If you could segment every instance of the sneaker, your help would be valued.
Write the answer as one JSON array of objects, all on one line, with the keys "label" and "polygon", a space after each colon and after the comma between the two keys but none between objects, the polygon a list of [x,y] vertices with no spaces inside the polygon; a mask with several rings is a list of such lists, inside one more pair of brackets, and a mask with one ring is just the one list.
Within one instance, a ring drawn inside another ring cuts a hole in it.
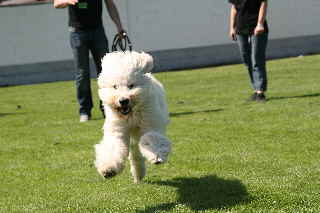
[{"label": "sneaker", "polygon": [[257,93],[256,92],[254,93],[249,97],[248,101],[256,101],[257,97]]},{"label": "sneaker", "polygon": [[258,93],[256,96],[256,101],[259,102],[265,102],[266,100],[266,95],[265,97],[264,93]]},{"label": "sneaker", "polygon": [[89,115],[85,114],[81,114],[80,117],[80,121],[81,123],[89,121],[91,119]]}]

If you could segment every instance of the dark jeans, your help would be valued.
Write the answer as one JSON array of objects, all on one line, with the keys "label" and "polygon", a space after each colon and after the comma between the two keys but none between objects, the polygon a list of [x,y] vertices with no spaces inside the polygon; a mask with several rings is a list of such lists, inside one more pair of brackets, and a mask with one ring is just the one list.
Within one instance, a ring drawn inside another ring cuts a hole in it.
[{"label": "dark jeans", "polygon": [[267,84],[266,61],[266,50],[268,39],[268,33],[264,33],[257,36],[252,35],[238,34],[237,39],[240,51],[241,57],[244,63],[248,70],[252,86],[255,91],[267,91]]},{"label": "dark jeans", "polygon": [[73,53],[74,59],[75,71],[75,75],[77,95],[77,99],[80,106],[79,113],[84,114],[91,115],[91,110],[93,106],[90,79],[89,56],[89,51],[94,59],[96,70],[98,75],[101,71],[101,60],[104,55],[108,52],[108,41],[102,26],[92,30],[77,30],[73,28],[70,28],[70,42]]}]

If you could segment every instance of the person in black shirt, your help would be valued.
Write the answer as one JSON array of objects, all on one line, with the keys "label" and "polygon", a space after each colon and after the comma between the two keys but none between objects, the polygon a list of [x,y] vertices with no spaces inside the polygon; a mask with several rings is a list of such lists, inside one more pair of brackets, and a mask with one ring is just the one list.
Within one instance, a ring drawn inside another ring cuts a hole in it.
[{"label": "person in black shirt", "polygon": [[[101,59],[108,51],[108,41],[104,29],[102,19],[102,6],[103,8],[102,0],[54,0],[54,8],[64,8],[68,7],[69,22],[68,22],[70,34],[70,44],[73,52],[75,68],[76,71],[75,76],[76,82],[77,98],[79,105],[80,122],[85,122],[91,119],[91,110],[93,106],[90,80],[89,57],[89,53],[90,51],[94,61],[98,75],[101,71]],[[125,31],[123,29],[118,11],[113,1],[114,0],[104,0],[109,14],[116,26],[119,34],[123,35]],[[103,113],[103,107],[100,101],[100,108]]]},{"label": "person in black shirt", "polygon": [[230,19],[230,30],[229,35],[232,40],[237,41],[239,46],[241,57],[248,70],[251,82],[254,92],[250,99],[253,101],[265,101],[266,99],[265,93],[267,89],[266,59],[266,50],[268,39],[268,25],[266,20],[266,16],[268,4],[267,0],[228,0],[232,4],[231,8]]}]

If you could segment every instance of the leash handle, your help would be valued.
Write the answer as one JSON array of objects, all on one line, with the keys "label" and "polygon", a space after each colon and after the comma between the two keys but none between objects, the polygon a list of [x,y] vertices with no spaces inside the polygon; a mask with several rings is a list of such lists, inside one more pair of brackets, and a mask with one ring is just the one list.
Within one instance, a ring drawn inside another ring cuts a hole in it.
[{"label": "leash handle", "polygon": [[117,33],[114,38],[112,44],[112,52],[117,51],[118,51],[118,46],[121,51],[126,51],[128,48],[130,52],[131,50],[132,52],[132,45],[131,41],[128,36],[126,32],[119,32],[121,33]]}]

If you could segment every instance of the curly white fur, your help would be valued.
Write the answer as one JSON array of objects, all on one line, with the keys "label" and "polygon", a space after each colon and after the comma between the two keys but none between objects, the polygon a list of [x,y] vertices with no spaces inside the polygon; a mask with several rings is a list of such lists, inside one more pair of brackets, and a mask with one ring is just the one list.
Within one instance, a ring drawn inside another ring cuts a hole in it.
[{"label": "curly white fur", "polygon": [[171,150],[171,143],[165,134],[169,119],[164,89],[161,83],[153,77],[150,73],[153,67],[153,59],[149,54],[125,51],[127,52],[115,52],[107,54],[102,60],[102,71],[98,78],[99,96],[103,103],[105,110],[106,117],[104,125],[104,135],[102,141],[95,146],[96,154],[95,166],[100,174],[105,177],[112,177],[119,173],[123,170],[126,160],[129,156],[134,183],[138,183],[145,175],[145,159],[152,163],[157,164],[165,162]]}]

